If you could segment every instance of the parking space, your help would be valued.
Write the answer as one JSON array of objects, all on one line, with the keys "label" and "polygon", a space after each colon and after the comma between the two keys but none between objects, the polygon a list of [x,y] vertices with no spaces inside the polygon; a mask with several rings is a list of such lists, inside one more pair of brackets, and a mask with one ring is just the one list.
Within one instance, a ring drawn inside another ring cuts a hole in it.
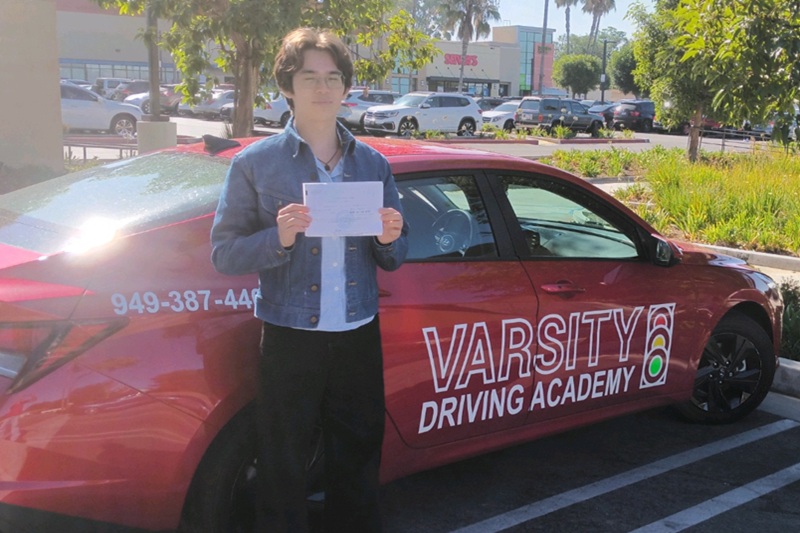
[{"label": "parking space", "polygon": [[387,532],[447,532],[470,533],[546,531],[551,532],[597,531],[612,532],[689,530],[695,532],[739,531],[780,532],[794,530],[800,518],[800,458],[796,444],[800,436],[800,422],[766,412],[783,399],[774,394],[771,402],[739,424],[723,426],[689,425],[674,415],[670,409],[659,409],[602,423],[406,478],[387,485],[383,493]]}]

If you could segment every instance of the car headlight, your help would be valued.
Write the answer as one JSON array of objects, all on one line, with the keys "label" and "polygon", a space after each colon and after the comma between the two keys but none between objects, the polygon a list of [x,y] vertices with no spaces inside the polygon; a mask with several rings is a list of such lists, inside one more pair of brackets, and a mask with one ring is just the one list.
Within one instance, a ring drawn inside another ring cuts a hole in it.
[{"label": "car headlight", "polygon": [[388,117],[393,117],[398,115],[399,113],[399,111],[387,111],[389,112],[385,112],[385,116]]},{"label": "car headlight", "polygon": [[493,122],[497,122],[501,120],[501,117],[497,116],[498,117],[492,117],[490,121]]}]

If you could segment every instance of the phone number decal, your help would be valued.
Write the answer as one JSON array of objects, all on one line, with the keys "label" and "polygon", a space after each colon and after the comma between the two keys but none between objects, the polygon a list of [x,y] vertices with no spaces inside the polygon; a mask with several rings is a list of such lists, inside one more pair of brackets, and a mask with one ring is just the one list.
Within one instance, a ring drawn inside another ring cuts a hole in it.
[{"label": "phone number decal", "polygon": [[238,290],[230,289],[224,295],[215,293],[210,290],[188,290],[182,291],[174,290],[167,293],[165,297],[160,297],[154,292],[135,292],[127,296],[121,293],[115,293],[111,295],[111,302],[114,308],[114,312],[119,315],[136,314],[155,314],[161,312],[188,312],[207,311],[222,308],[237,310],[241,308],[253,309],[259,290],[259,288]]}]

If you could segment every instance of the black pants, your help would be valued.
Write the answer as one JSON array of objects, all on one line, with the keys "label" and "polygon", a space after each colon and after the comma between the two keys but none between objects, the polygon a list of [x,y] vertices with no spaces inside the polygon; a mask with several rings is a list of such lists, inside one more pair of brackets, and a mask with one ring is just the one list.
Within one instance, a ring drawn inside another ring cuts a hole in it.
[{"label": "black pants", "polygon": [[324,441],[325,530],[332,532],[379,532],[381,528],[378,494],[378,473],[384,429],[385,409],[382,354],[378,318],[353,331],[337,332],[306,331],[264,324],[262,334],[258,407],[259,444],[258,467],[259,500],[258,533],[288,532],[308,532],[306,471],[310,448],[317,424],[321,425]]}]

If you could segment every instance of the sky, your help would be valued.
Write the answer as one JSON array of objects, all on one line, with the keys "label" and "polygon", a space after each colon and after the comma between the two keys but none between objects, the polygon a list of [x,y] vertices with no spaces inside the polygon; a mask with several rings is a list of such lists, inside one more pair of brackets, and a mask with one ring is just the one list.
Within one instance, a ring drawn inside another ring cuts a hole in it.
[{"label": "sky", "polygon": [[[514,25],[542,27],[545,0],[499,0],[500,22],[491,25]],[[624,18],[629,8],[636,0],[616,0],[616,8],[600,19],[600,29],[612,27],[625,32],[628,38],[632,37],[635,27],[633,22]],[[583,13],[581,3],[570,8],[570,33],[577,35],[588,35],[591,27],[592,19],[591,14]],[[555,29],[555,39],[566,33],[565,25],[565,10],[561,8],[556,8],[554,0],[549,0],[548,17],[547,27]],[[653,8],[652,0],[640,0],[651,12]]]}]

